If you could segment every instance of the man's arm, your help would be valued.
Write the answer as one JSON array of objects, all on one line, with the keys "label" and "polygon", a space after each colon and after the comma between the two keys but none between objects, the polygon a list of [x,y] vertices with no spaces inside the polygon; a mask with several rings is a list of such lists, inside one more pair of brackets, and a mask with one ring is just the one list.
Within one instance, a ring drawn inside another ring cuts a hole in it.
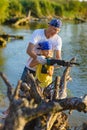
[{"label": "man's arm", "polygon": [[36,66],[36,65],[40,63],[36,60],[38,59],[33,59],[30,64],[29,66],[32,67]]},{"label": "man's arm", "polygon": [[32,43],[29,43],[29,44],[26,51],[27,54],[34,59],[38,58],[37,57],[37,56],[33,50],[34,46]]},{"label": "man's arm", "polygon": [[46,59],[44,57],[40,56],[39,56],[33,51],[34,45],[32,43],[28,43],[30,44],[28,45],[26,53],[35,60],[37,60],[39,63],[44,64],[46,63]]},{"label": "man's arm", "polygon": [[61,59],[61,50],[55,50],[55,58],[57,59]]}]

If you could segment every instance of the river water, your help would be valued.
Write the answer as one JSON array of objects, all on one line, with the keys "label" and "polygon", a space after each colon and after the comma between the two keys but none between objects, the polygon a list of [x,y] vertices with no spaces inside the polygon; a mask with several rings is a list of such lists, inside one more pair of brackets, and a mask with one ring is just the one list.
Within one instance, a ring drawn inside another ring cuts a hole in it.
[{"label": "river water", "polygon": [[[79,61],[80,65],[81,66],[75,67],[77,66],[72,67],[71,72],[72,81],[68,83],[69,95],[72,96],[80,97],[87,93],[87,51],[87,23],[77,24],[72,23],[68,22],[64,22],[60,33],[59,35],[61,36],[63,41],[62,54],[62,59],[69,60],[74,57],[76,57],[78,63]],[[28,26],[19,28],[14,28],[7,26],[0,26],[0,32],[5,32],[9,34],[19,35],[24,36],[24,39],[22,40],[14,40],[14,39],[7,42],[7,46],[3,48],[0,48],[0,71],[4,72],[8,78],[8,79],[14,87],[14,89],[17,84],[17,82],[20,78],[24,67],[27,60],[28,56],[26,53],[26,49],[28,44],[29,39],[34,29],[39,28],[43,28],[47,26],[47,24],[46,23],[42,23],[36,24],[38,23],[33,23]],[[87,114],[82,113],[75,111],[69,117],[70,122],[71,126],[76,126],[80,125],[84,122],[87,122]],[[8,106],[8,101],[6,98],[6,86],[3,82],[1,78],[0,79],[0,112]],[[57,76],[59,73],[61,76],[61,72],[63,71],[63,68],[60,68],[62,69],[56,71]]]}]

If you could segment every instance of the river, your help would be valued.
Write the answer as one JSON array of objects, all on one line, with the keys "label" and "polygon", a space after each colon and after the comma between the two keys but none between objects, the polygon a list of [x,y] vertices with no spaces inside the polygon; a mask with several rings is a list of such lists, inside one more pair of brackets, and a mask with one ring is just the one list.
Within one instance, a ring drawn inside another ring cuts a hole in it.
[{"label": "river", "polygon": [[[81,66],[75,67],[77,66],[72,67],[71,73],[72,81],[68,83],[69,94],[72,96],[75,96],[80,97],[87,93],[87,51],[87,23],[76,24],[74,23],[68,22],[64,22],[60,32],[59,34],[62,38],[63,42],[62,53],[62,59],[69,60],[74,57],[76,57],[78,63],[79,61],[80,65]],[[0,26],[0,32],[5,32],[9,34],[20,35],[24,36],[24,39],[22,40],[11,40],[7,42],[7,46],[3,48],[0,48],[0,71],[4,72],[8,78],[8,79],[14,87],[14,89],[17,84],[17,82],[20,78],[24,67],[27,60],[28,56],[26,53],[26,49],[28,44],[29,39],[34,29],[39,28],[43,28],[47,26],[47,24],[46,23],[42,23],[36,24],[38,23],[33,23],[28,26],[19,28],[14,28],[7,26]],[[87,122],[87,114],[82,113],[75,111],[73,111],[72,115],[69,116],[71,126],[76,126],[80,125],[84,122]],[[1,78],[0,79],[0,112],[8,106],[8,101],[6,98],[6,86],[3,82]],[[59,73],[60,75],[63,68],[62,68],[56,72],[57,76]]]}]

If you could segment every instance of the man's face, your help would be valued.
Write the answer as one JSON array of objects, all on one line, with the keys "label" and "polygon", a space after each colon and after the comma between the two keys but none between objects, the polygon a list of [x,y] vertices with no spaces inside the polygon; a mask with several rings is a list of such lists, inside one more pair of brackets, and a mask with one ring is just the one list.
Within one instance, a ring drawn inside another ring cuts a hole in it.
[{"label": "man's face", "polygon": [[60,32],[60,28],[57,28],[53,26],[49,25],[49,33],[50,37],[55,35],[56,34]]}]

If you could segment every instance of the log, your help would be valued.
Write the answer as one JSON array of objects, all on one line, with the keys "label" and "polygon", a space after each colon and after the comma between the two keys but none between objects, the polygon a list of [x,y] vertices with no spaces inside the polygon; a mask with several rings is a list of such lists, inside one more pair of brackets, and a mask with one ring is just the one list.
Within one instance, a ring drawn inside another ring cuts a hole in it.
[{"label": "log", "polygon": [[12,39],[23,39],[23,36],[14,35],[8,34],[0,34],[0,37],[4,39],[6,41],[10,40],[9,39],[9,38]]},{"label": "log", "polygon": [[86,20],[82,18],[76,17],[74,19],[76,23],[82,23],[86,22]]},{"label": "log", "polygon": [[24,18],[17,21],[14,25],[15,26],[22,25],[26,25],[24,24],[29,23],[29,18],[27,17],[28,18]]},{"label": "log", "polygon": [[20,19],[16,21],[13,25],[13,26],[17,26],[15,27],[28,24],[30,19],[31,13],[31,11],[29,11],[28,14],[28,16]]},{"label": "log", "polygon": [[9,39],[23,39],[25,37],[16,35],[4,34],[0,34],[0,47],[5,47],[7,43],[8,40],[9,42]]},{"label": "log", "polygon": [[6,42],[0,35],[0,45],[1,47],[5,47],[6,46]]},{"label": "log", "polygon": [[[62,111],[71,110],[77,110],[78,112],[82,112],[87,113],[87,95],[84,95],[83,98],[73,97],[68,98],[63,96],[63,90],[64,92],[66,91],[68,79],[71,67],[67,66],[69,67],[66,67],[62,76],[60,77],[62,78],[56,78],[54,83],[53,81],[52,84],[52,97],[47,96],[48,93],[46,93],[46,96],[43,92],[44,98],[42,98],[38,91],[37,86],[38,85],[34,77],[29,72],[25,81],[23,84],[21,80],[19,80],[17,85],[13,93],[12,92],[10,88],[12,88],[12,86],[4,74],[1,71],[0,74],[1,78],[3,79],[7,87],[8,93],[7,91],[10,104],[10,108],[9,113],[5,120],[3,128],[3,130],[28,130],[26,129],[35,130],[51,130],[55,129],[56,130],[60,130],[63,128],[65,129],[63,130],[67,130],[68,126],[67,124],[68,118],[64,112]],[[45,90],[45,92],[47,92],[51,90],[50,85]],[[24,89],[21,95],[21,88],[24,87]],[[71,60],[75,60],[75,57],[74,59]],[[61,92],[62,94],[59,93]],[[54,88],[53,86],[54,84]]]}]

